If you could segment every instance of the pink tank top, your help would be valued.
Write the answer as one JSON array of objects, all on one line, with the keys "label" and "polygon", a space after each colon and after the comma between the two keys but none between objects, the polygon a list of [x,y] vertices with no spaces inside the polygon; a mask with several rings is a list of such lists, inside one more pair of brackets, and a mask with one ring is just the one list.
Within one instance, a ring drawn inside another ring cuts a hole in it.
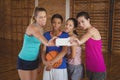
[{"label": "pink tank top", "polygon": [[95,40],[91,38],[87,40],[89,41],[86,42],[85,48],[87,49],[85,49],[86,55],[86,69],[93,72],[105,72],[106,70],[106,66],[105,65],[103,56],[102,51],[102,40]]},{"label": "pink tank top", "polygon": [[[67,59],[68,63],[68,64],[77,65],[81,64],[81,47],[77,47],[76,49],[76,53],[75,58],[71,59]],[[68,47],[68,51],[67,55],[70,55],[72,51],[71,51],[70,47]]]}]

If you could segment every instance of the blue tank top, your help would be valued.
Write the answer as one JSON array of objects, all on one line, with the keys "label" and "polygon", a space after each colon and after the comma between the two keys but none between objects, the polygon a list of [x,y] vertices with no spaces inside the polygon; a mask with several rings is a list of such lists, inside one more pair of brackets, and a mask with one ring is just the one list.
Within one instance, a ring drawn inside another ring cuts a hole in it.
[{"label": "blue tank top", "polygon": [[[62,46],[56,47],[58,46],[48,46],[50,47],[46,47],[46,53],[51,52],[49,51],[54,51],[61,52],[63,47]],[[62,64],[56,69],[63,69],[67,67],[66,62],[67,64],[66,60],[65,56],[64,58],[63,56]],[[57,37],[62,38],[68,38],[69,37],[68,33],[64,32],[62,32],[62,34]],[[52,38],[50,34],[50,32],[46,32],[44,35],[44,36],[48,41]]]},{"label": "blue tank top", "polygon": [[36,59],[38,58],[40,46],[41,43],[36,37],[27,35],[26,33],[24,36],[24,40],[22,48],[18,56],[20,56],[18,57],[24,60],[31,61],[37,60]]}]

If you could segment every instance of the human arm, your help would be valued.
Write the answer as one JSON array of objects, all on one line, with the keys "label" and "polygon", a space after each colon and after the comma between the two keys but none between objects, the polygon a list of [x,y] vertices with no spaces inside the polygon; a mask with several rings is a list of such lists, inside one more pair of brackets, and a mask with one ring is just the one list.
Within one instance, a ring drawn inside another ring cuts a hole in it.
[{"label": "human arm", "polygon": [[70,58],[75,58],[76,52],[76,46],[71,46],[71,52],[70,56],[71,54]]},{"label": "human arm", "polygon": [[41,41],[45,46],[54,46],[55,45],[54,41],[56,37],[54,37],[50,40],[49,41],[45,39],[45,38],[40,32],[40,30],[35,26],[32,25],[28,26],[28,27],[26,31],[26,34],[31,35],[35,37]]},{"label": "human arm", "polygon": [[46,52],[46,46],[44,44],[41,50],[41,55],[42,61],[45,66],[52,66],[50,62],[51,61],[47,61],[45,58]]},{"label": "human arm", "polygon": [[59,54],[52,60],[51,61],[52,66],[54,64],[65,56],[67,52],[67,47],[65,46],[64,45],[62,49],[60,53],[59,51]]},{"label": "human arm", "polygon": [[89,29],[80,39],[79,39],[75,37],[71,37],[71,43],[75,45],[81,45],[85,43],[89,38],[93,37],[94,34],[96,34],[96,29],[94,28]]}]

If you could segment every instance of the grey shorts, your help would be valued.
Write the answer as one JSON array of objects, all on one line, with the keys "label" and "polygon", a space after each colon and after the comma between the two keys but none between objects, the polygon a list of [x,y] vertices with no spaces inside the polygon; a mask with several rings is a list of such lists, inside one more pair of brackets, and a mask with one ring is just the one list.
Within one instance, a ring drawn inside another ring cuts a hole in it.
[{"label": "grey shorts", "polygon": [[87,76],[89,79],[90,80],[106,80],[106,72],[92,72],[88,70],[86,70]]},{"label": "grey shorts", "polygon": [[84,74],[83,65],[82,64],[78,65],[74,65],[68,64],[67,68],[68,72],[68,79],[71,80],[79,80],[83,78],[83,72]]}]

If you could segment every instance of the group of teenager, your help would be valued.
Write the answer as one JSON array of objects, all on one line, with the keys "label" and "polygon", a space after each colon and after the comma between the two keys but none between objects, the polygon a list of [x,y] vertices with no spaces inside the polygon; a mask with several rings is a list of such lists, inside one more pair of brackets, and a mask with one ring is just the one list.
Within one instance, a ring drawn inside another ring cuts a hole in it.
[{"label": "group of teenager", "polygon": [[[44,28],[45,27],[47,18],[47,13],[46,9],[39,7],[35,7],[31,21],[31,22],[28,26],[24,35],[24,39],[22,48],[19,54],[18,53],[17,67],[20,80],[37,80],[38,76],[39,59],[39,55],[41,55],[41,58],[44,65],[43,76],[43,80],[84,80],[83,75],[84,77],[84,71],[81,57],[82,53],[81,45],[85,43],[85,65],[87,78],[90,80],[106,80],[106,65],[105,65],[103,56],[102,51],[102,43],[101,36],[99,32],[95,27],[91,25],[90,21],[90,17],[88,13],[86,12],[81,12],[77,13],[76,18],[68,18],[65,23],[64,30],[64,31],[61,29],[63,24],[63,17],[59,14],[54,14],[51,18],[51,24],[52,30],[44,33],[43,27]],[[70,37],[70,41],[72,45],[73,46],[56,46],[55,43],[55,39],[58,38],[67,38]],[[58,54],[55,58],[50,61],[47,61],[45,57],[47,53],[51,52],[49,51],[56,51],[59,53]],[[86,33],[82,36],[81,36],[79,40],[77,32],[76,30],[78,26],[81,30],[85,30]],[[51,67],[60,59],[62,59],[62,62],[60,66],[56,68]],[[42,49],[41,47],[42,44]]]}]

